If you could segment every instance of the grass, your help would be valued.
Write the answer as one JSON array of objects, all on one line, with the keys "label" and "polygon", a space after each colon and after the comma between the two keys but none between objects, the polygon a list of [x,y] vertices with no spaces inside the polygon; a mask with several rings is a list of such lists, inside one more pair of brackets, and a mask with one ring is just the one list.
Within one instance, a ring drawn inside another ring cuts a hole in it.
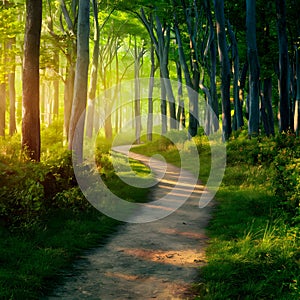
[{"label": "grass", "polygon": [[[196,299],[213,299],[217,300],[240,299],[300,299],[300,293],[299,285],[300,277],[299,269],[300,261],[299,223],[292,222],[290,215],[280,204],[282,199],[278,199],[271,184],[274,173],[272,166],[272,158],[277,152],[275,142],[271,140],[249,140],[242,137],[231,141],[227,144],[227,165],[225,175],[216,197],[217,205],[213,213],[213,217],[207,230],[210,238],[209,246],[207,250],[207,260],[208,264],[199,270],[199,281],[193,286],[197,295]],[[141,146],[140,150],[135,148],[133,151],[151,155],[163,151],[164,158],[169,162],[178,164],[174,159],[174,145],[170,144],[162,149],[160,141],[155,141],[154,143]],[[199,176],[202,181],[206,182],[209,172],[210,152],[204,140],[196,140],[198,147],[201,167]],[[178,148],[188,152],[187,146],[179,144]],[[192,165],[186,167],[192,170]]]},{"label": "grass", "polygon": [[[5,223],[5,219],[0,218],[0,299],[38,299],[50,292],[54,285],[61,280],[65,269],[70,268],[73,261],[86,249],[104,244],[108,236],[115,232],[121,223],[104,215],[92,207],[86,200],[77,186],[68,179],[72,177],[68,156],[64,156],[60,159],[54,158],[39,165],[21,161],[17,149],[19,144],[17,142],[13,149],[7,149],[2,145],[2,150],[8,150],[0,158],[0,170],[1,184],[0,203],[6,203],[5,197],[9,195],[12,207],[0,206],[0,209],[10,209],[14,212],[19,212],[20,201],[26,201],[34,208],[30,213],[31,221],[24,217],[20,221],[17,215],[12,217],[10,227]],[[131,187],[122,181],[112,172],[107,172],[108,176],[103,178],[111,191],[129,201],[136,202],[147,202],[148,190]],[[58,186],[60,191],[46,200],[43,185],[49,171],[56,176],[55,184],[48,183],[50,189]],[[122,176],[131,176],[136,173],[147,180],[150,172],[143,164],[130,160],[132,171]],[[99,159],[106,171],[111,167],[108,155],[102,153],[104,158]],[[119,164],[124,163],[124,159],[120,158]],[[48,205],[43,208],[46,201]],[[40,205],[35,208],[35,203]],[[35,193],[34,198],[31,193]],[[23,202],[22,207],[26,206]]]}]

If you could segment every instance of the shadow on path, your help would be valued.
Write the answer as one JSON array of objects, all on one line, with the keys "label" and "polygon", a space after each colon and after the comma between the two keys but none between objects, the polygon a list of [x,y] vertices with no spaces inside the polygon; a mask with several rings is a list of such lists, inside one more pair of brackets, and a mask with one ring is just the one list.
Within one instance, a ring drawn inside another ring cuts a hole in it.
[{"label": "shadow on path", "polygon": [[[207,241],[205,230],[210,217],[210,213],[213,203],[200,210],[198,206],[203,187],[199,182],[188,200],[178,209],[168,216],[157,221],[148,223],[126,224],[120,227],[117,233],[108,240],[107,244],[98,248],[85,252],[81,259],[75,262],[71,273],[66,275],[63,284],[55,289],[52,295],[43,299],[124,299],[159,299],[163,300],[174,299],[192,299],[189,288],[197,277],[199,267],[205,264],[205,249]],[[151,197],[155,200],[169,194],[168,201],[177,201],[191,189],[188,183],[191,173],[185,171],[186,181],[174,190],[181,169],[168,164],[166,173],[157,185],[153,188]],[[129,152],[129,156],[145,163],[149,162],[149,158]],[[113,149],[122,153],[126,153],[126,148]],[[162,164],[157,160],[157,166]]]}]

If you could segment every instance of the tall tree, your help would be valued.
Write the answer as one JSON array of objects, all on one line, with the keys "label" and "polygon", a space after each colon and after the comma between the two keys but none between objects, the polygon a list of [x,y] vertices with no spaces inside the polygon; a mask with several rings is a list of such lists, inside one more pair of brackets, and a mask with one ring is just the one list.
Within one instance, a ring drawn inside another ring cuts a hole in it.
[{"label": "tall tree", "polygon": [[40,122],[39,99],[39,63],[40,39],[42,19],[42,0],[27,0],[26,5],[26,22],[24,42],[23,74],[23,107],[22,130],[22,147],[28,154],[30,158],[36,161],[40,161]]},{"label": "tall tree", "polygon": [[259,131],[259,93],[260,89],[259,84],[259,78],[260,68],[259,64],[257,47],[256,36],[256,1],[252,0],[246,0],[247,9],[246,7],[247,15],[246,21],[247,33],[247,52],[249,67],[249,125],[248,130],[249,136],[254,136],[258,135]]},{"label": "tall tree", "polygon": [[291,122],[290,124],[291,116],[289,98],[289,68],[288,47],[288,43],[286,27],[286,0],[276,0],[277,23],[278,31],[279,53],[279,94],[280,102],[279,106],[280,122],[280,132],[287,131],[292,128],[290,128]]},{"label": "tall tree", "polygon": [[230,66],[228,54],[228,50],[226,38],[225,22],[224,11],[224,0],[215,0],[214,5],[215,3],[215,10],[217,29],[218,45],[219,57],[221,65],[221,86],[222,108],[222,124],[223,136],[226,141],[231,133],[231,116],[230,93]]},{"label": "tall tree", "polygon": [[88,96],[88,101],[87,124],[87,128],[86,133],[88,137],[92,137],[93,130],[94,124],[93,125],[94,116],[96,92],[97,87],[98,73],[99,58],[100,38],[100,30],[98,16],[98,4],[96,0],[93,0],[94,23],[94,45],[92,61],[91,73],[90,86]]},{"label": "tall tree", "polygon": [[[85,0],[79,0],[79,14],[78,18],[77,41],[77,55],[75,79],[74,94],[70,124],[69,135],[69,149],[73,149],[77,158],[80,163],[83,157],[83,138],[84,134],[85,112],[87,101],[88,70],[89,62],[89,37],[90,27],[89,23],[90,11],[90,2]],[[76,133],[76,144],[74,144],[75,135]]]}]

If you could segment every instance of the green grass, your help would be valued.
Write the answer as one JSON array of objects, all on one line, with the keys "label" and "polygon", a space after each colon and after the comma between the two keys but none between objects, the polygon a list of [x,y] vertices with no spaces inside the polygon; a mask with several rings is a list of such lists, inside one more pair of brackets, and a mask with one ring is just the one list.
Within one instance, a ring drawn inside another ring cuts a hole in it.
[{"label": "green grass", "polygon": [[[207,255],[208,264],[199,271],[199,281],[193,286],[197,295],[196,299],[213,299],[217,300],[240,299],[300,299],[299,283],[300,279],[300,260],[299,223],[293,222],[288,211],[280,206],[281,200],[275,194],[272,184],[274,173],[272,158],[277,155],[276,141],[265,139],[259,141],[255,139],[249,140],[241,137],[228,143],[227,148],[227,166],[224,178],[216,197],[217,203],[213,213],[213,217],[207,230],[210,240]],[[161,150],[161,143],[157,141],[153,143],[134,150],[149,155],[163,151],[164,158],[169,162],[174,163],[174,148],[173,144]],[[201,147],[198,147],[202,171],[200,170],[200,179],[205,182],[209,173],[210,153],[202,140]],[[187,147],[181,146],[182,150],[187,151]],[[192,169],[192,165],[186,167]]]}]

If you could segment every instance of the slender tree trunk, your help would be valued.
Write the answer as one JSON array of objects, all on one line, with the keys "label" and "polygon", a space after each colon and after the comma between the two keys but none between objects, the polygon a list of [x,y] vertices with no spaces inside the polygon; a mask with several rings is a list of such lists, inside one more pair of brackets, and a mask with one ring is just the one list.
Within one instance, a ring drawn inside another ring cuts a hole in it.
[{"label": "slender tree trunk", "polygon": [[13,50],[13,46],[16,42],[16,37],[9,39],[8,43],[9,59],[9,60],[12,65],[8,75],[8,79],[9,97],[10,108],[9,110],[10,112],[9,117],[10,115],[9,122],[9,135],[11,136],[17,132],[16,123],[16,99],[15,78],[15,55]]},{"label": "slender tree trunk", "polygon": [[140,145],[141,127],[141,117],[140,96],[140,80],[139,76],[140,66],[140,60],[142,57],[143,50],[139,51],[136,39],[135,37],[135,47],[134,51],[135,55],[134,74],[135,82],[135,102],[134,100],[135,108],[135,131],[136,143]]},{"label": "slender tree trunk", "polygon": [[250,0],[246,0],[247,8],[247,18],[246,22],[247,32],[247,49],[249,68],[249,128],[248,132],[250,137],[253,136],[257,136],[259,133],[259,77],[260,69],[259,65],[257,48],[256,39],[256,1]]},{"label": "slender tree trunk", "polygon": [[[55,78],[53,82],[53,111],[54,117],[56,117],[57,118],[59,114],[59,78]],[[59,54],[57,53],[54,54],[55,65],[54,67],[56,74],[59,74]]]},{"label": "slender tree trunk", "polygon": [[87,120],[87,124],[86,135],[91,138],[93,133],[94,122],[95,102],[97,86],[98,77],[98,73],[100,42],[100,31],[98,17],[98,5],[96,0],[93,0],[94,23],[94,45],[92,63],[91,73],[90,86],[88,94],[88,105]]},{"label": "slender tree trunk", "polygon": [[233,86],[234,108],[234,116],[235,130],[239,129],[244,125],[243,123],[242,108],[241,103],[239,97],[239,89],[238,85],[239,77],[239,58],[238,47],[234,32],[233,31],[229,22],[228,23],[228,28],[232,46],[233,71]]},{"label": "slender tree trunk", "polygon": [[297,90],[295,106],[294,121],[294,128],[295,132],[298,137],[300,136],[300,60],[299,49],[296,49],[296,68],[297,86]]},{"label": "slender tree trunk", "polygon": [[222,108],[222,117],[223,137],[226,141],[229,139],[231,132],[231,115],[230,92],[230,66],[227,48],[228,48],[226,38],[225,24],[224,9],[224,0],[215,0],[215,10],[217,26],[218,47],[219,55],[221,66],[221,86]]},{"label": "slender tree trunk", "polygon": [[151,46],[151,50],[150,54],[151,60],[151,66],[149,82],[148,104],[148,109],[147,128],[147,139],[148,141],[152,141],[153,121],[153,95],[154,85],[155,65],[155,51],[154,46],[152,41]]},{"label": "slender tree trunk", "polygon": [[27,0],[26,5],[26,19],[24,43],[23,74],[23,107],[22,130],[22,146],[32,160],[39,161],[40,159],[40,122],[39,99],[39,58],[40,40],[42,17],[42,0]]},{"label": "slender tree trunk", "polygon": [[162,76],[162,74],[160,74],[161,88],[161,109],[162,127],[162,134],[165,134],[167,131],[167,114],[166,95],[167,95],[165,86],[164,79]]},{"label": "slender tree trunk", "polygon": [[[178,101],[177,120],[178,126],[180,126],[183,128],[185,128],[185,112],[183,96],[183,89],[182,84],[183,86],[182,74],[182,70],[181,65],[179,61],[176,61],[177,78],[178,82]],[[182,128],[177,128],[180,129]]]},{"label": "slender tree trunk", "polygon": [[289,67],[288,48],[288,44],[286,28],[286,0],[276,0],[277,24],[278,30],[279,52],[279,95],[280,101],[279,105],[280,125],[280,132],[285,132],[291,129],[290,118],[289,80]]},{"label": "slender tree trunk", "polygon": [[69,62],[68,66],[67,67],[65,80],[64,101],[64,127],[65,135],[68,141],[69,141],[69,131],[71,114],[74,91],[75,70],[75,68],[73,62]]},{"label": "slender tree trunk", "polygon": [[206,129],[208,130],[207,126],[209,126],[209,128],[212,128],[213,132],[217,131],[219,128],[219,121],[218,123],[219,115],[219,110],[217,93],[216,82],[216,71],[217,57],[216,53],[215,32],[214,25],[213,23],[210,2],[210,0],[205,0],[205,3],[204,1],[208,21],[209,25],[210,34],[208,44],[209,44],[210,56],[210,62],[211,64],[209,77],[210,75],[210,95],[211,103],[209,102],[209,106],[215,114],[215,118],[211,118],[211,116],[209,117],[210,119],[206,121],[207,123]]},{"label": "slender tree trunk", "polygon": [[274,122],[274,118],[272,104],[272,78],[268,78],[264,79],[264,99],[266,110],[268,121],[269,128],[270,130],[270,134],[273,136],[275,136]]},{"label": "slender tree trunk", "polygon": [[198,95],[196,95],[196,93],[193,88],[193,84],[189,69],[187,64],[182,42],[178,24],[177,17],[178,16],[174,15],[175,22],[174,26],[175,34],[178,45],[178,50],[179,58],[182,69],[184,73],[186,84],[188,88],[189,104],[189,135],[193,137],[197,134],[198,122]]},{"label": "slender tree trunk", "polygon": [[[75,153],[79,163],[83,158],[83,138],[84,134],[85,112],[87,101],[88,68],[89,64],[89,22],[90,2],[85,0],[79,0],[79,14],[78,21],[77,44],[77,57],[75,79],[74,94],[71,117],[70,123],[69,136],[69,149],[72,149]],[[74,145],[75,133],[76,135],[76,142]]]},{"label": "slender tree trunk", "polygon": [[6,121],[5,123],[6,113],[6,86],[5,82],[1,82],[3,83],[0,83],[0,136],[4,137],[5,135],[5,129]]},{"label": "slender tree trunk", "polygon": [[[241,108],[242,107],[245,101],[244,96],[244,91],[246,84],[247,75],[248,69],[248,61],[246,61],[242,69],[239,80],[239,100],[241,104]],[[246,118],[249,119],[249,117],[250,116],[246,115]]]}]

